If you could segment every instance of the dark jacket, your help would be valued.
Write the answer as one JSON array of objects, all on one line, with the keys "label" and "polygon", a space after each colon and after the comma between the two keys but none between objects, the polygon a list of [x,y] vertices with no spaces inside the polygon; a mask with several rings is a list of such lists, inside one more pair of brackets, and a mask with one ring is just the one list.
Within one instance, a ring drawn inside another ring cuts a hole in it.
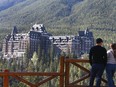
[{"label": "dark jacket", "polygon": [[89,58],[90,63],[92,66],[93,63],[98,64],[105,64],[106,66],[107,60],[107,52],[105,48],[101,46],[97,45],[95,46],[94,46],[90,49]]}]

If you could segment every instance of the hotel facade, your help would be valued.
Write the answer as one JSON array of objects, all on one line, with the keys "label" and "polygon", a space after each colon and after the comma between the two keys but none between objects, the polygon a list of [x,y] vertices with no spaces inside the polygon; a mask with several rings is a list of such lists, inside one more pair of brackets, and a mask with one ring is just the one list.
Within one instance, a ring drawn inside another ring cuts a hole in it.
[{"label": "hotel facade", "polygon": [[72,54],[79,57],[80,56],[85,53],[89,53],[90,48],[94,45],[94,40],[93,33],[91,32],[87,29],[84,31],[78,31],[78,34],[74,36],[75,35],[58,36],[54,36],[46,31],[46,30],[43,24],[36,24],[32,26],[32,27],[28,33],[18,33],[18,31],[16,27],[14,27],[11,33],[12,34],[7,35],[4,40],[3,43],[3,49],[2,47],[3,57],[6,58],[13,58],[20,57],[24,56],[25,53],[28,49],[28,57],[31,58],[32,58],[34,52],[37,52],[37,54],[39,49],[39,56],[42,56],[44,54],[46,57],[49,56],[49,55],[51,48],[54,53],[53,55],[58,56],[60,56],[62,52],[63,53],[67,55],[68,54]]}]

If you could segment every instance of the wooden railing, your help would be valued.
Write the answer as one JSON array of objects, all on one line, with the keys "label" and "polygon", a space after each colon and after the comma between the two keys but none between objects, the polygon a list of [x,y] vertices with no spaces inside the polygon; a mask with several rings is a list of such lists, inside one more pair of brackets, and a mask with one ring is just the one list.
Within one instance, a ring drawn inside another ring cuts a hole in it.
[{"label": "wooden railing", "polygon": [[[89,72],[90,74],[90,71],[85,67],[84,67],[78,63],[85,63],[83,64],[88,63],[90,62],[86,59],[66,59],[63,57],[61,57],[60,60],[60,71],[58,72],[11,72],[7,70],[3,71],[5,72],[0,72],[0,76],[3,77],[3,87],[9,87],[9,78],[10,76],[30,86],[31,87],[38,87],[43,84],[53,79],[54,78],[59,77],[59,87],[89,87],[84,85],[79,85],[77,84],[84,80],[90,76]],[[70,71],[69,73],[70,69],[70,64],[72,64],[79,68],[85,72],[87,73],[82,77],[79,79],[77,77],[77,80],[73,82],[70,82]],[[34,84],[22,78],[22,76],[46,76],[48,77],[43,80],[41,80],[41,81]],[[101,80],[105,83],[106,83],[108,82],[104,79]]]},{"label": "wooden railing", "polygon": [[[59,87],[64,87],[64,59],[62,56],[60,59],[60,71],[58,72],[11,72],[7,70],[3,71],[5,72],[0,72],[0,76],[3,77],[3,87],[9,87],[9,78],[10,76],[26,84],[31,87],[38,87],[43,84],[51,80],[56,77],[59,77]],[[22,78],[22,76],[45,76],[49,77],[43,80],[40,80],[42,81],[34,84]]]},{"label": "wooden railing", "polygon": [[[65,59],[65,67],[66,65],[65,74],[65,87],[89,87],[89,86],[82,84],[84,85],[79,85],[77,84],[84,80],[90,77],[90,71],[86,68],[88,67],[85,67],[82,65],[78,63],[84,63],[82,64],[87,65],[85,64],[90,62],[89,61],[88,59]],[[81,68],[79,69],[83,71],[87,74],[84,75],[80,78],[78,79],[77,77],[77,80],[73,82],[70,82],[69,78],[70,80],[70,64],[72,64],[79,68]],[[102,78],[102,81],[107,84],[107,81],[106,80]],[[107,86],[103,86],[101,87],[105,87]]]}]

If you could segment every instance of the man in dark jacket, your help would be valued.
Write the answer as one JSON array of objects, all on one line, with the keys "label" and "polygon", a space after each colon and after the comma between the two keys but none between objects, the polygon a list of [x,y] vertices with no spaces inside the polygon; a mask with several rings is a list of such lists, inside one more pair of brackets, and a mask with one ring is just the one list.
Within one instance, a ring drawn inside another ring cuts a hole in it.
[{"label": "man in dark jacket", "polygon": [[90,49],[89,58],[90,63],[92,67],[90,73],[90,80],[89,87],[93,87],[95,76],[96,78],[96,87],[100,87],[102,74],[103,74],[107,61],[107,52],[105,48],[103,46],[102,48],[103,42],[104,41],[100,38],[97,38],[96,41],[96,46],[94,46]]}]

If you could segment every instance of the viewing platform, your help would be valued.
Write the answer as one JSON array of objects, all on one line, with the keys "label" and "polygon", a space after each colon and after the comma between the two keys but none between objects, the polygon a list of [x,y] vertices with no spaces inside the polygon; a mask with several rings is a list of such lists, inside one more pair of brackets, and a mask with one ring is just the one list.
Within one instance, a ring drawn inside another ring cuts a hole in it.
[{"label": "viewing platform", "polygon": [[[25,84],[31,87],[38,87],[47,82],[57,77],[58,77],[59,81],[58,85],[60,85],[57,87],[89,87],[88,84],[80,84],[82,81],[87,80],[87,82],[89,82],[89,78],[88,80],[86,79],[90,77],[90,72],[88,68],[89,67],[85,65],[88,64],[89,66],[89,60],[85,59],[74,59],[61,57],[60,60],[60,67],[59,65],[60,70],[57,72],[11,72],[8,70],[4,70],[4,72],[0,72],[0,77],[3,77],[3,87],[9,87],[10,82],[9,79],[10,81],[9,77],[12,77]],[[77,80],[73,81],[70,80],[70,65],[73,65],[78,68],[82,71],[83,71],[82,75],[83,74],[81,77],[77,77]],[[46,78],[36,83],[32,83],[23,78],[22,77],[25,76],[46,76]],[[107,87],[107,80],[103,78],[102,79],[102,84],[101,84],[102,86],[100,87]]]}]

